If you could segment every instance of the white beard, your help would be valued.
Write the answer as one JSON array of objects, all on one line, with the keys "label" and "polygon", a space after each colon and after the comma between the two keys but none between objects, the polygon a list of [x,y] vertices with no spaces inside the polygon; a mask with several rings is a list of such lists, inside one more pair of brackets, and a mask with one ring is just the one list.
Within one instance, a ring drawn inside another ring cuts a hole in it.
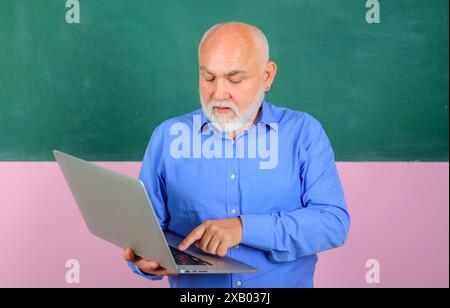
[{"label": "white beard", "polygon": [[[256,97],[248,109],[248,110],[241,112],[236,105],[236,104],[228,100],[220,101],[211,101],[207,106],[204,102],[202,98],[201,99],[202,110],[206,116],[217,129],[222,132],[229,133],[238,130],[242,128],[254,119],[258,112],[260,108],[265,95],[264,89],[261,89],[258,93]],[[230,108],[235,115],[224,115],[218,114],[214,112],[214,107]]]}]

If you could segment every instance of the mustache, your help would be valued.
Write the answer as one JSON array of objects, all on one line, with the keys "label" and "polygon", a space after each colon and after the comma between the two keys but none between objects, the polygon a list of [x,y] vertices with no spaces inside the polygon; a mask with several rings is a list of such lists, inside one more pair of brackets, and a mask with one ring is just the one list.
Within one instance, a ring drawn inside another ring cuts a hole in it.
[{"label": "mustache", "polygon": [[235,114],[239,114],[239,110],[235,103],[232,102],[228,100],[223,100],[225,101],[210,101],[208,110],[209,109],[212,111],[214,107],[227,108],[231,109]]}]

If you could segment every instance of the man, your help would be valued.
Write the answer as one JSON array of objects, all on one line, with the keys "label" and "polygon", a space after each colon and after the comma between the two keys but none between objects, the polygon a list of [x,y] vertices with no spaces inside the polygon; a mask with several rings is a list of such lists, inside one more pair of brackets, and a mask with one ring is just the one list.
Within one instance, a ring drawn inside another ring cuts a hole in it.
[{"label": "man", "polygon": [[[269,91],[277,71],[276,63],[269,61],[269,45],[263,33],[255,27],[247,24],[233,22],[214,26],[204,36],[199,46],[199,84],[202,109],[165,122],[155,129],[144,157],[140,178],[144,183],[162,228],[186,237],[179,247],[182,251],[194,244],[206,253],[222,256],[227,255],[260,269],[256,274],[177,275],[161,267],[157,262],[140,258],[129,248],[123,255],[135,273],[154,280],[168,275],[171,287],[313,287],[313,277],[318,253],[344,244],[348,233],[350,221],[330,142],[319,122],[307,114],[273,106],[264,100],[264,94]],[[178,133],[189,129],[190,134],[183,137]],[[256,148],[265,155],[255,156]]]}]

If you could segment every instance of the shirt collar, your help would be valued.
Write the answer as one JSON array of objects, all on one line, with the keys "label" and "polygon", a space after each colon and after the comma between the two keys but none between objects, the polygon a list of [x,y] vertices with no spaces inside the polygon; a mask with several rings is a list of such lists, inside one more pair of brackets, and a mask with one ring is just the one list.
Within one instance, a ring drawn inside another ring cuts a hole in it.
[{"label": "shirt collar", "polygon": [[[255,122],[256,126],[257,125],[261,123],[264,124],[272,129],[276,131],[278,130],[278,121],[274,116],[271,109],[271,105],[264,99],[262,103],[260,112]],[[200,113],[201,119],[200,123],[201,125],[197,128],[194,130],[198,133],[200,133],[205,128],[211,127],[209,125],[213,126],[208,119],[202,110]]]}]

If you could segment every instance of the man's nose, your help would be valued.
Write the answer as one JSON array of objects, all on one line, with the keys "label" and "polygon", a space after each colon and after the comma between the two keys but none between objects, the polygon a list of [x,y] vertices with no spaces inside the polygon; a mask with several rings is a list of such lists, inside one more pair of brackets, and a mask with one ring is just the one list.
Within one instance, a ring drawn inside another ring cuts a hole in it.
[{"label": "man's nose", "polygon": [[216,79],[213,96],[213,100],[218,101],[229,100],[231,97],[231,95],[228,89],[226,84],[223,80],[217,79]]}]

